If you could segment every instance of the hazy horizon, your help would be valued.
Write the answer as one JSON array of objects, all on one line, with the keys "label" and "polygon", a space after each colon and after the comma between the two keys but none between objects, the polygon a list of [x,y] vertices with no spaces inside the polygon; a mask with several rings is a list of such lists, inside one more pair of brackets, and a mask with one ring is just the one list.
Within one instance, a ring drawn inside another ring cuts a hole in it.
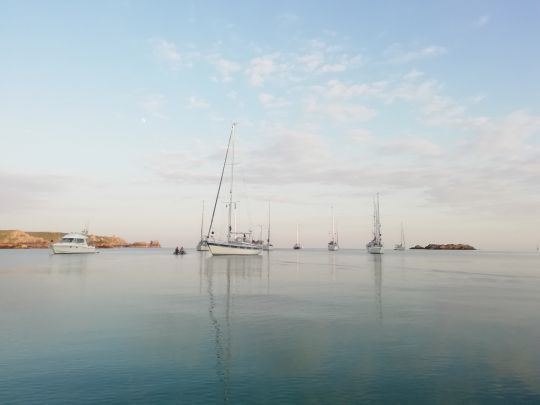
[{"label": "hazy horizon", "polygon": [[[199,238],[202,200],[206,205],[205,232],[214,201],[231,122],[238,121],[235,199],[238,203],[238,228],[266,232],[268,201],[272,211],[272,242],[279,247],[293,246],[298,223],[304,247],[325,247],[329,239],[333,205],[342,248],[363,248],[371,237],[373,195],[379,191],[383,240],[388,249],[398,242],[403,222],[407,245],[438,243],[465,243],[484,250],[534,250],[540,241],[540,51],[539,2],[526,1],[515,4],[501,1],[423,3],[303,2],[298,3],[136,2],[51,3],[3,1],[0,19],[0,79],[0,228],[30,231],[80,231],[88,222],[92,234],[121,236],[129,241],[159,240],[163,246],[195,246]],[[216,217],[218,234],[223,234],[226,183]]]}]

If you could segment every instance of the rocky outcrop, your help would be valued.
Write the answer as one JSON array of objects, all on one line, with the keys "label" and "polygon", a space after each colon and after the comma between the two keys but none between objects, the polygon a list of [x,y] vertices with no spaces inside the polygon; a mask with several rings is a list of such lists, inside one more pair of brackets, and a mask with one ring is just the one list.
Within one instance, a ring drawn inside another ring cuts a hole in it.
[{"label": "rocky outcrop", "polygon": [[4,231],[0,231],[0,248],[6,249],[21,248],[47,248],[50,242],[43,238],[31,235],[28,233],[18,230],[6,230]]},{"label": "rocky outcrop", "polygon": [[412,249],[416,249],[437,250],[476,250],[473,246],[466,244],[428,244],[427,246],[423,247],[419,245],[417,245],[413,247],[410,248]]},{"label": "rocky outcrop", "polygon": [[[48,248],[52,242],[54,243],[61,239],[67,232],[26,232],[18,230],[0,230],[0,249],[14,249],[37,248]],[[137,247],[138,248],[160,248],[160,242],[156,240],[152,240],[148,242],[141,242],[129,243],[122,238],[115,236],[107,236],[89,235],[87,244],[100,248]]]},{"label": "rocky outcrop", "polygon": [[88,244],[96,247],[97,248],[106,248],[127,247],[129,243],[123,239],[116,236],[105,236],[89,235],[88,240]]}]

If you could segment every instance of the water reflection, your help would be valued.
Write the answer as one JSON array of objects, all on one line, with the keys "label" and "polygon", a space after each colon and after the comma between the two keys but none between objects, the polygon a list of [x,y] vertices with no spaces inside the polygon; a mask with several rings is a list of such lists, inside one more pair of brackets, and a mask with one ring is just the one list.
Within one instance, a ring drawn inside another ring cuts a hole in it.
[{"label": "water reflection", "polygon": [[373,262],[373,266],[374,286],[375,290],[374,293],[375,297],[376,311],[378,319],[382,322],[383,317],[382,298],[382,261],[383,259],[381,255],[371,255]]},{"label": "water reflection", "polygon": [[92,259],[91,255],[85,254],[50,254],[50,265],[49,270],[52,274],[52,272],[67,274],[74,274],[81,275],[85,273],[88,267],[89,263]]},{"label": "water reflection", "polygon": [[[205,272],[207,280],[207,290],[209,298],[209,308],[208,312],[215,336],[216,368],[217,377],[222,385],[222,393],[224,402],[228,402],[230,395],[230,370],[232,354],[231,349],[232,334],[231,315],[233,303],[233,295],[231,291],[232,282],[237,278],[248,279],[255,276],[262,277],[262,257],[258,256],[252,257],[215,257],[211,256],[204,260]],[[218,291],[221,276],[225,277],[224,294]],[[270,270],[267,266],[267,292],[269,289],[269,280]],[[220,306],[218,302],[219,295],[224,299],[224,305]],[[220,307],[224,312],[220,317]]]}]

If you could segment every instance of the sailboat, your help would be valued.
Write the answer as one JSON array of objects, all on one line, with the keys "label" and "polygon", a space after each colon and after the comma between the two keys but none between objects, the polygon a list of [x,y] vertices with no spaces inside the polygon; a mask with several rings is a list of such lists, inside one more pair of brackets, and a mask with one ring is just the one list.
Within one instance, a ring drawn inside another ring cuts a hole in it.
[{"label": "sailboat", "polygon": [[265,251],[269,251],[273,250],[273,246],[271,242],[270,241],[270,202],[268,205],[268,230],[267,239],[265,243],[263,245],[263,250]]},{"label": "sailboat", "polygon": [[[233,123],[231,128],[223,166],[216,197],[208,233],[206,239],[208,247],[212,255],[256,255],[261,253],[263,246],[259,243],[254,243],[251,230],[247,232],[238,232],[236,229],[233,231],[231,222],[232,218],[232,207],[237,205],[233,200],[234,166],[234,145],[233,141],[236,123]],[[214,233],[212,229],[214,219],[217,205],[219,199],[221,187],[223,180],[225,169],[231,148],[232,143],[231,173],[230,178],[229,201],[227,205],[228,209],[228,216],[227,237],[225,241],[218,241],[214,239]]]},{"label": "sailboat", "polygon": [[332,229],[331,240],[328,244],[328,250],[331,251],[335,251],[339,250],[339,246],[338,241],[337,234],[335,230],[335,223],[333,207],[332,208]]},{"label": "sailboat", "polygon": [[296,238],[296,242],[293,247],[294,250],[298,250],[303,248],[299,241],[299,227],[297,223]]},{"label": "sailboat", "polygon": [[200,240],[197,245],[196,248],[197,251],[208,251],[209,249],[207,243],[206,238],[203,237],[204,217],[204,202],[203,200],[202,210],[201,223],[200,236]]},{"label": "sailboat", "polygon": [[383,245],[381,235],[380,213],[379,210],[379,196],[378,192],[374,201],[374,226],[373,233],[374,237],[366,246],[368,252],[372,254],[383,254]]},{"label": "sailboat", "polygon": [[394,250],[403,251],[405,250],[405,240],[404,236],[403,223],[401,225],[401,238],[400,243],[395,245],[394,248]]}]

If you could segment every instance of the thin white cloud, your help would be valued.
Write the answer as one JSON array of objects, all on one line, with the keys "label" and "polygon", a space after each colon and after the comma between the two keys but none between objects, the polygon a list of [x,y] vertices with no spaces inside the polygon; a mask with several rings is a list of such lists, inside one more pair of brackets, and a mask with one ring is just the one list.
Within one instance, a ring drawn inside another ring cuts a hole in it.
[{"label": "thin white cloud", "polygon": [[299,16],[293,13],[283,13],[277,16],[279,22],[287,24],[292,24],[297,22],[300,20]]},{"label": "thin white cloud", "polygon": [[274,75],[284,71],[287,65],[278,63],[277,60],[280,54],[274,53],[253,58],[249,63],[249,67],[245,70],[250,82],[254,86],[261,86],[267,80]]},{"label": "thin white cloud", "polygon": [[277,97],[272,95],[268,93],[260,93],[258,98],[260,102],[265,108],[274,109],[282,108],[287,106],[291,104],[284,99],[279,97]]},{"label": "thin white cloud", "polygon": [[212,54],[208,56],[208,61],[215,67],[219,74],[220,81],[226,82],[230,82],[233,78],[234,75],[242,69],[239,64],[231,60],[227,59],[223,57],[218,54]]},{"label": "thin white cloud", "polygon": [[403,155],[414,155],[428,157],[433,157],[440,156],[442,152],[440,147],[432,142],[422,138],[416,137],[407,137],[381,142],[378,146],[378,150],[384,154]]},{"label": "thin white cloud", "polygon": [[384,51],[383,54],[387,61],[394,64],[403,64],[418,60],[440,56],[446,54],[447,50],[443,46],[432,45],[417,49],[408,49],[400,44],[393,44]]},{"label": "thin white cloud", "polygon": [[346,103],[313,97],[309,97],[304,100],[304,110],[309,113],[314,114],[322,114],[328,116],[334,120],[339,122],[352,121],[364,122],[369,120],[376,116],[376,112],[375,110],[360,104],[352,103]]},{"label": "thin white cloud", "polygon": [[407,73],[404,76],[403,74],[403,79],[408,80],[415,80],[419,78],[424,76],[424,73],[416,69],[413,69]]},{"label": "thin white cloud", "polygon": [[379,96],[383,93],[387,86],[387,82],[379,82],[355,84],[347,84],[335,79],[329,81],[324,85],[314,86],[311,88],[312,94],[304,98],[303,102],[305,112],[312,114],[323,114],[338,122],[353,121],[363,122],[371,119],[376,116],[376,110],[365,105],[360,99],[365,99],[370,97]]},{"label": "thin white cloud", "polygon": [[198,57],[198,53],[190,45],[191,50],[184,52],[180,51],[175,43],[164,39],[156,39],[150,41],[152,45],[154,53],[160,61],[164,63],[173,70],[175,70],[181,67],[191,67],[193,64],[193,60]]},{"label": "thin white cloud", "polygon": [[350,55],[342,51],[341,47],[337,46],[329,45],[323,41],[315,39],[309,42],[306,48],[303,52],[293,54],[290,59],[295,61],[295,69],[307,73],[317,74],[326,73],[338,73],[350,70],[361,65],[363,60],[361,54]]},{"label": "thin white cloud", "polygon": [[[148,116],[161,119],[168,118],[164,112],[165,96],[161,94],[152,94],[148,95],[141,101],[140,106],[144,113]],[[147,121],[145,117],[140,121],[144,124]]]},{"label": "thin white cloud", "polygon": [[189,99],[189,107],[193,109],[207,109],[210,107],[210,103],[203,99],[195,96],[191,96]]},{"label": "thin white cloud", "polygon": [[489,23],[491,19],[490,15],[486,14],[484,15],[482,15],[479,17],[473,22],[473,26],[477,28],[481,28],[489,24]]},{"label": "thin white cloud", "polygon": [[154,46],[158,56],[164,60],[169,61],[176,62],[180,62],[182,59],[181,55],[174,43],[161,39],[155,42]]},{"label": "thin white cloud", "polygon": [[368,129],[362,128],[358,128],[350,131],[349,134],[350,139],[356,142],[360,142],[362,143],[371,140],[373,137],[372,133]]}]

